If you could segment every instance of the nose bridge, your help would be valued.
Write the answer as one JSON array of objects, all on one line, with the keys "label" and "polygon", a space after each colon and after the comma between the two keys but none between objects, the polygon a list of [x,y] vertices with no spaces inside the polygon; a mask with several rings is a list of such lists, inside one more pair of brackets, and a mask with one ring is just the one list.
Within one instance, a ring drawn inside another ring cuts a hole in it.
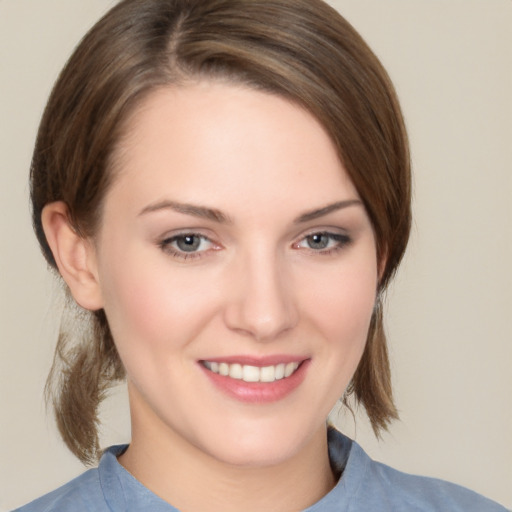
[{"label": "nose bridge", "polygon": [[259,341],[271,341],[282,333],[293,327],[297,320],[296,306],[293,299],[293,291],[289,272],[279,254],[271,248],[261,246],[241,256],[236,271],[232,277],[235,282],[235,292],[231,301],[226,310],[226,319],[230,328],[249,334]]}]

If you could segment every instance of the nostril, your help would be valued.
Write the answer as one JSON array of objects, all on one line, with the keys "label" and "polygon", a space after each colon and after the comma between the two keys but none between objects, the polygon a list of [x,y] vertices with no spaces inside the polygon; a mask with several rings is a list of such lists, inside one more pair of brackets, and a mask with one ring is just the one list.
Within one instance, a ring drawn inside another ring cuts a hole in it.
[{"label": "nostril", "polygon": [[290,304],[279,304],[267,302],[259,302],[252,297],[246,297],[229,305],[226,311],[226,323],[229,328],[251,336],[258,341],[272,340],[288,330],[292,329],[297,322],[297,315]]},{"label": "nostril", "polygon": [[250,244],[252,249],[256,244],[256,249],[245,251],[240,256],[238,270],[238,280],[236,280],[235,272],[231,277],[233,295],[226,307],[226,323],[228,327],[246,335],[252,336],[256,341],[271,341],[293,327],[297,322],[298,317],[297,310],[295,306],[293,285],[289,282],[287,270],[282,264],[276,255],[275,247],[265,246],[261,243]]}]

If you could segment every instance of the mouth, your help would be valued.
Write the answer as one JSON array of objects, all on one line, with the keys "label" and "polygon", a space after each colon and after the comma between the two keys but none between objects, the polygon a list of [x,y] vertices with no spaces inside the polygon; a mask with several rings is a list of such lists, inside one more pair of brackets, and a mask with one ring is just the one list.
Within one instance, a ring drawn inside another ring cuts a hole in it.
[{"label": "mouth", "polygon": [[213,360],[201,360],[197,362],[214,387],[233,399],[250,404],[267,404],[279,401],[290,395],[299,387],[306,377],[311,362],[310,358],[300,358],[283,355],[263,358],[257,358],[238,356]]},{"label": "mouth", "polygon": [[274,365],[262,366],[262,367],[237,363],[206,361],[201,361],[202,365],[210,371],[218,375],[241,381],[248,383],[272,383],[292,376],[298,369],[301,364],[300,362],[281,363]]}]

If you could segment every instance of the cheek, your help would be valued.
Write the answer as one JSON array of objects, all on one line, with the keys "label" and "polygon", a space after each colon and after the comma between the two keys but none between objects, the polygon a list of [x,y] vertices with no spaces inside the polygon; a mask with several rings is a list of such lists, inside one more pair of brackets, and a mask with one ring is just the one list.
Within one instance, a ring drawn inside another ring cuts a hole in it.
[{"label": "cheek", "polygon": [[372,250],[367,254],[359,252],[356,257],[342,260],[331,267],[327,265],[315,268],[315,272],[308,272],[309,278],[307,284],[302,273],[302,286],[303,314],[307,315],[309,340],[313,340],[315,349],[313,353],[312,379],[315,383],[311,400],[317,403],[317,417],[325,418],[336,402],[342,397],[354,374],[361,359],[366,343],[375,302],[377,285],[377,269]]},{"label": "cheek", "polygon": [[331,342],[347,345],[361,345],[365,342],[375,303],[377,286],[377,272],[370,259],[367,265],[364,260],[336,271],[326,272],[324,276],[319,272],[308,288],[309,292],[305,298],[315,322],[323,331],[327,339]]},{"label": "cheek", "polygon": [[199,325],[205,322],[213,313],[212,291],[204,288],[202,279],[189,279],[186,273],[170,272],[164,258],[147,258],[135,254],[131,257],[125,257],[119,264],[103,269],[102,290],[105,311],[118,349],[122,352],[127,349],[141,351],[146,350],[149,346],[153,349],[162,348],[171,349],[187,343],[193,336]]}]

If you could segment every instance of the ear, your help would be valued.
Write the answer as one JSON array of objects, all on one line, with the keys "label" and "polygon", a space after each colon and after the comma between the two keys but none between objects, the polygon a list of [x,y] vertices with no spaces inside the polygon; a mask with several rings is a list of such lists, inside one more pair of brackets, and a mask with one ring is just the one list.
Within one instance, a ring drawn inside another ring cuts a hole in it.
[{"label": "ear", "polygon": [[96,255],[94,246],[90,240],[79,235],[70,223],[68,208],[64,202],[59,201],[47,204],[42,211],[42,223],[46,238],[51,249],[61,275],[67,284],[74,299],[82,307],[89,310],[97,310],[103,307],[96,262]]}]

